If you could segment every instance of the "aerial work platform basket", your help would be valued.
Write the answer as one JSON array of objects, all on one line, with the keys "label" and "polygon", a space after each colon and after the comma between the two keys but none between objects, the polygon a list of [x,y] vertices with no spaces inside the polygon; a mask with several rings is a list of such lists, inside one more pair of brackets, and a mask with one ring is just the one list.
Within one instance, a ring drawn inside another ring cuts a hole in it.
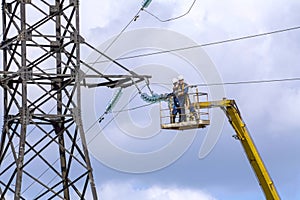
[{"label": "aerial work platform basket", "polygon": [[[204,128],[210,124],[210,120],[208,108],[200,108],[200,102],[208,102],[208,93],[198,92],[198,88],[192,87],[194,88],[190,88],[189,93],[185,95],[184,100],[184,104],[179,107],[174,107],[174,100],[171,96],[167,102],[160,102],[160,123],[162,129],[181,130]],[[174,109],[178,109],[178,112],[174,111]]]}]

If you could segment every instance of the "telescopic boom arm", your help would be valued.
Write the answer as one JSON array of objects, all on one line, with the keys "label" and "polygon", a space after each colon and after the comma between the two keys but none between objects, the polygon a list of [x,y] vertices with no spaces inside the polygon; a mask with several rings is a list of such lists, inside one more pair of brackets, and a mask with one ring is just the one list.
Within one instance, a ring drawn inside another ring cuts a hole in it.
[{"label": "telescopic boom arm", "polygon": [[248,131],[245,124],[242,119],[241,115],[237,106],[234,100],[230,100],[224,99],[225,100],[215,101],[201,102],[197,103],[200,108],[209,108],[218,107],[222,109],[225,113],[230,123],[234,129],[236,133],[236,137],[241,143],[244,149],[248,159],[254,171],[267,200],[280,200],[279,194],[278,194],[274,184],[260,156]]}]

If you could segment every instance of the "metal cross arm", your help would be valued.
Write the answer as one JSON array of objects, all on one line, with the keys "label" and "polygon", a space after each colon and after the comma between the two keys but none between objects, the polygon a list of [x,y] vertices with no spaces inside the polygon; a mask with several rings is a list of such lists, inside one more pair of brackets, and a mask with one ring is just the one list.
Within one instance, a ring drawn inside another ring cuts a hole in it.
[{"label": "metal cross arm", "polygon": [[122,88],[130,87],[131,86],[148,79],[152,77],[153,76],[147,75],[101,75],[86,75],[85,78],[99,78],[108,79],[111,81],[106,81],[97,83],[93,83],[89,84],[90,83],[84,84],[89,88],[91,88],[105,86],[111,88],[121,87]]}]

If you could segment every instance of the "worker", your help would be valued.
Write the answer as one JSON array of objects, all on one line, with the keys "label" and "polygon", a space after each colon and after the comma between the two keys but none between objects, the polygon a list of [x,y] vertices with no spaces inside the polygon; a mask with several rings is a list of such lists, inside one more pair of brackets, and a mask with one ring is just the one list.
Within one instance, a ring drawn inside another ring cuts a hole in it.
[{"label": "worker", "polygon": [[180,122],[186,121],[185,106],[187,106],[192,114],[195,118],[196,120],[197,118],[197,116],[195,110],[190,101],[188,94],[188,84],[184,82],[184,78],[183,75],[179,75],[178,78],[178,85],[177,89],[175,93],[178,99],[180,105],[181,111],[181,112],[180,116],[179,121]]},{"label": "worker", "polygon": [[171,115],[170,119],[171,123],[175,123],[177,121],[175,121],[177,113],[178,113],[180,119],[181,114],[181,110],[179,101],[177,97],[174,92],[176,92],[178,89],[178,80],[177,78],[173,78],[172,80],[173,86],[173,92],[171,96],[171,107],[170,105],[171,110],[170,110]]}]

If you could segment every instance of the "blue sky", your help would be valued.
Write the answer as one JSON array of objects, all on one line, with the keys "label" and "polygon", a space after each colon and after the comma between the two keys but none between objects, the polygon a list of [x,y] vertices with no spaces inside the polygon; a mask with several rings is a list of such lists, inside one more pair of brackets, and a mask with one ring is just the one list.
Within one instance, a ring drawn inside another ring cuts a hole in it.
[{"label": "blue sky", "polygon": [[[231,137],[235,133],[226,120],[216,143],[207,156],[199,159],[199,150],[208,136],[208,128],[195,131],[173,132],[160,130],[158,104],[129,112],[129,118],[135,123],[131,123],[113,114],[107,115],[101,125],[93,128],[124,152],[145,153],[158,152],[179,138],[187,147],[173,162],[159,169],[143,173],[131,173],[114,169],[98,159],[114,156],[115,161],[127,166],[148,164],[150,161],[145,156],[145,163],[132,163],[116,154],[104,151],[102,156],[94,153],[91,157],[95,180],[100,198],[104,200],[122,199],[127,200],[177,200],[181,199],[214,200],[264,199],[264,195],[248,162],[240,143]],[[236,100],[244,120],[262,157],[282,199],[300,199],[300,162],[299,151],[300,107],[300,81],[254,84],[224,85],[226,97]],[[191,12],[184,17],[174,21],[162,23],[146,13],[141,11],[138,19],[128,27],[127,31],[150,28],[166,29],[181,34],[198,44],[202,44],[298,26],[300,17],[300,2],[296,0],[267,0],[263,1],[255,0],[238,1],[234,0],[197,0]],[[197,57],[199,51],[203,51],[210,60],[224,83],[242,81],[280,79],[300,77],[299,43],[300,39],[298,30],[205,47],[200,50],[194,49],[190,52]],[[87,42],[101,49],[101,45],[120,32],[136,13],[140,7],[142,1],[132,1],[86,0],[80,2],[81,16],[81,33]],[[154,69],[151,88],[159,93],[168,91],[171,78],[162,79],[160,75],[165,72],[156,67],[172,69],[170,77],[178,73],[184,74],[190,84],[202,84],[206,77],[190,72],[191,63],[179,59],[172,55],[164,54],[153,57],[146,57],[119,61],[131,69],[142,73],[146,72],[151,73],[148,65]],[[193,0],[153,0],[147,10],[163,19],[175,17],[187,11]],[[84,105],[85,108],[94,109],[97,116],[101,115],[115,90],[99,87],[92,95],[95,100],[93,105]],[[91,62],[96,61],[92,51],[82,48],[82,59]],[[137,96],[128,106],[133,107],[146,104]],[[133,55],[150,51],[151,49],[137,50],[133,49],[123,55]],[[109,65],[107,72],[126,73],[113,65]],[[91,149],[99,147],[100,141],[94,140],[90,145]],[[127,49],[116,40],[114,49]],[[142,38],[135,38],[126,42],[130,45],[136,43]],[[157,155],[157,160],[168,160],[165,154]],[[113,118],[116,119],[100,132],[101,128]],[[144,35],[150,40],[157,40],[151,35]],[[130,90],[130,95],[137,91],[133,86]],[[214,123],[219,123],[218,119],[212,119]],[[210,90],[206,86],[202,90]],[[118,105],[115,111],[122,106]]]},{"label": "blue sky", "polygon": [[[222,200],[245,199],[265,199],[253,172],[246,158],[240,143],[231,137],[235,133],[226,121],[220,137],[212,151],[203,159],[198,158],[199,149],[205,137],[206,130],[199,130],[191,145],[178,160],[164,168],[153,172],[137,174],[118,171],[104,165],[93,157],[93,164],[99,195],[105,199],[182,199],[182,194],[187,199],[218,199]],[[254,84],[230,85],[224,86],[227,97],[236,100],[247,126],[275,184],[282,199],[300,199],[299,187],[300,183],[300,170],[299,147],[300,137],[298,133],[300,112],[299,106],[300,96],[299,82],[285,82]],[[245,1],[227,0],[222,2],[214,0],[198,0],[190,13],[186,16],[178,20],[166,23],[161,23],[145,13],[141,13],[137,21],[131,24],[127,30],[131,31],[140,28],[165,28],[182,34],[201,44],[261,33],[281,29],[298,26],[300,17],[299,13],[300,3],[295,0],[257,1],[259,0]],[[214,64],[224,82],[277,79],[300,77],[299,42],[300,38],[298,30],[224,44],[209,46],[203,48]],[[82,33],[88,41],[96,47],[118,33],[136,13],[140,6],[140,2],[123,1],[119,2],[106,0],[102,1],[88,0],[81,3],[81,15]],[[164,19],[177,16],[185,12],[193,1],[190,0],[179,1],[171,0],[165,1],[159,0],[154,0],[147,10]],[[126,65],[135,64],[143,65],[151,60],[145,57],[142,61],[123,61]],[[202,82],[186,72],[185,75],[190,83],[197,84]],[[155,107],[140,111],[152,113]],[[98,89],[102,92],[110,94],[106,89]],[[106,104],[108,100],[104,100],[99,107]],[[166,55],[162,62],[168,63]],[[144,104],[137,99],[136,104]],[[181,71],[180,66],[174,69]],[[141,120],[135,123],[143,123]]]}]

